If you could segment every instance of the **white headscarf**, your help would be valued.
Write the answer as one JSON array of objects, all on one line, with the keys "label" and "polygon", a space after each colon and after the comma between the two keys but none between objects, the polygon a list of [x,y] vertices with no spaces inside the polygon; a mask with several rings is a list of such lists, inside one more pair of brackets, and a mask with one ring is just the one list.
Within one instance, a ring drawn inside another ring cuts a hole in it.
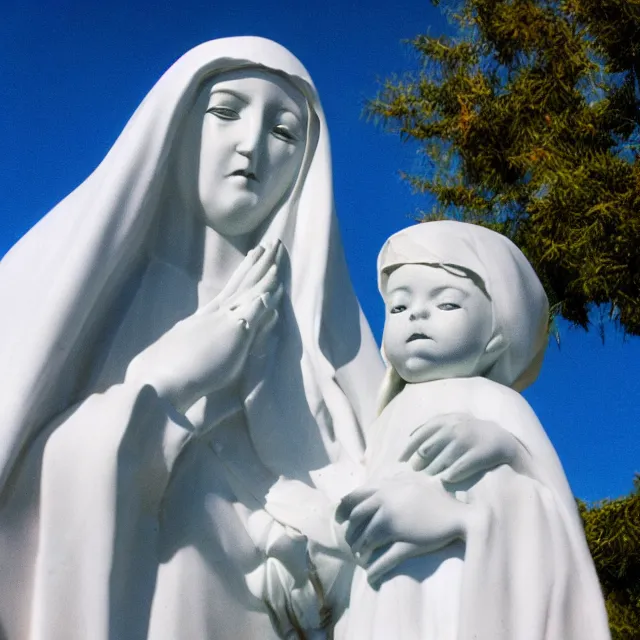
[{"label": "white headscarf", "polygon": [[[484,377],[520,391],[534,382],[539,373],[547,343],[548,313],[548,301],[542,285],[530,264],[522,253],[508,238],[489,229],[471,224],[447,220],[417,224],[392,235],[384,245],[379,255],[377,264],[379,289],[384,298],[389,273],[396,267],[406,264],[425,264],[448,267],[471,272],[480,278],[491,300],[493,315],[493,334],[502,336],[507,346]],[[398,385],[398,375],[388,369],[381,396],[381,404],[386,404]]]},{"label": "white headscarf", "polygon": [[[311,79],[299,61],[280,45],[255,36],[213,40],[188,51],[165,73],[143,101],[103,161],[83,183],[52,210],[6,255],[0,266],[0,295],[4,311],[0,314],[2,410],[0,420],[0,488],[4,486],[19,456],[48,421],[83,397],[83,381],[95,353],[105,339],[101,320],[112,314],[127,285],[149,258],[147,251],[159,224],[157,215],[177,135],[204,82],[218,73],[256,65],[286,76],[306,97],[309,108],[309,133],[305,158],[296,187],[280,210],[267,222],[262,239],[282,238],[291,259],[291,278],[288,289],[291,306],[283,315],[275,366],[267,380],[258,380],[244,405],[255,446],[267,466],[294,477],[343,455],[358,456],[363,445],[360,425],[370,420],[365,408],[370,405],[381,374],[374,342],[354,294],[348,275],[334,212],[329,141],[323,112]],[[283,458],[281,442],[293,437],[302,443],[297,460]],[[340,367],[349,373],[336,382]]]}]

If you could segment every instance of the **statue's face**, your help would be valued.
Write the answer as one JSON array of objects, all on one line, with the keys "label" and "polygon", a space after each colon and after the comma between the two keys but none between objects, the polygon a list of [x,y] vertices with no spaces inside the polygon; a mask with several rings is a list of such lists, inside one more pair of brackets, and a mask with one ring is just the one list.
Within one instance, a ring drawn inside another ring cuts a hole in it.
[{"label": "statue's face", "polygon": [[199,102],[204,109],[202,124],[197,183],[198,195],[206,224],[225,236],[238,236],[253,232],[285,198],[293,187],[302,163],[306,142],[308,117],[306,101],[302,94],[284,78],[262,70],[249,69],[221,74],[216,77]]},{"label": "statue's face", "polygon": [[385,298],[386,306],[386,318],[383,340],[385,352],[389,361],[403,379],[408,382],[424,382],[436,379],[480,375],[486,358],[486,348],[492,336],[492,310],[490,300],[471,278],[456,275],[440,267],[417,264],[405,264],[393,271],[388,278]]}]

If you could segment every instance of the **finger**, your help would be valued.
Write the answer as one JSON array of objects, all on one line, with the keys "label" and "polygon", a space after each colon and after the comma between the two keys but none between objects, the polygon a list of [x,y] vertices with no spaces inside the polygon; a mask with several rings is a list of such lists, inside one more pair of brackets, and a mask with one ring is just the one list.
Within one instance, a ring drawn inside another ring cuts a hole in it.
[{"label": "finger", "polygon": [[276,310],[279,306],[283,296],[284,292],[284,286],[282,283],[278,283],[274,293],[268,292],[259,295],[261,301],[263,305],[267,311],[272,311]]},{"label": "finger", "polygon": [[259,297],[267,294],[272,295],[276,292],[280,284],[277,274],[277,267],[272,264],[259,281],[248,290],[237,293],[228,300],[227,306],[232,309],[250,302]]},{"label": "finger", "polygon": [[260,245],[251,251],[232,275],[230,279],[221,292],[216,298],[221,306],[226,303],[230,305],[237,304],[241,302],[240,298],[265,277],[270,268],[275,265],[275,258],[276,254],[279,249],[279,243],[273,243],[265,247]]},{"label": "finger", "polygon": [[249,270],[239,284],[236,290],[239,293],[243,291],[247,291],[258,283],[264,276],[270,267],[277,266],[277,261],[276,257],[281,247],[281,243],[278,241],[267,246],[260,257],[256,262]]},{"label": "finger", "polygon": [[443,425],[438,421],[431,420],[412,431],[408,441],[399,459],[401,461],[408,461],[418,448],[418,447],[429,440],[439,432]]},{"label": "finger", "polygon": [[267,249],[262,246],[258,246],[251,250],[243,260],[231,277],[220,293],[214,297],[211,301],[196,312],[198,314],[205,314],[215,311],[225,304],[231,305],[236,297],[240,295],[246,290],[248,282],[253,283],[255,278],[259,279],[265,275],[271,265]]},{"label": "finger", "polygon": [[228,311],[247,332],[247,340],[251,343],[263,323],[261,321],[266,312],[263,302],[260,298],[256,298]]},{"label": "finger", "polygon": [[220,305],[238,291],[248,274],[255,270],[256,265],[260,263],[266,251],[263,246],[259,245],[249,251],[238,267],[233,273],[227,283],[216,297]]},{"label": "finger", "polygon": [[449,441],[441,437],[437,434],[418,448],[409,461],[409,463],[413,470],[418,471],[426,469],[441,453],[450,443]]},{"label": "finger", "polygon": [[373,495],[375,493],[375,489],[370,487],[361,487],[348,494],[347,496],[343,497],[336,511],[335,518],[338,523],[342,523],[350,518],[351,513],[357,505]]},{"label": "finger", "polygon": [[485,470],[481,460],[468,453],[463,455],[455,461],[447,468],[440,473],[439,477],[441,481],[451,483],[457,483],[466,480],[482,470]]},{"label": "finger", "polygon": [[262,329],[266,323],[278,317],[273,315],[281,300],[284,289],[283,285],[279,284],[274,293],[265,292],[233,309],[232,312],[239,316],[247,320],[252,338],[255,338]]},{"label": "finger", "polygon": [[384,576],[389,572],[395,568],[402,562],[412,557],[418,556],[422,553],[422,549],[415,544],[404,542],[395,542],[369,565],[367,569],[367,577],[370,585],[376,588]]},{"label": "finger", "polygon": [[353,554],[362,557],[366,557],[376,549],[392,542],[384,516],[378,509],[363,527],[361,527],[357,535],[350,544],[351,548]]},{"label": "finger", "polygon": [[479,455],[470,451],[461,456],[446,469],[439,476],[442,481],[450,483],[457,483],[462,482],[481,472],[493,469],[503,463],[503,461],[487,455]]},{"label": "finger", "polygon": [[441,450],[441,452],[426,466],[424,470],[428,475],[435,476],[451,466],[458,458],[456,454],[456,443],[451,442]]},{"label": "finger", "polygon": [[285,248],[283,242],[279,239],[276,244],[275,263],[278,267],[281,265],[285,252]]},{"label": "finger", "polygon": [[348,525],[345,531],[344,537],[346,542],[351,546],[355,540],[359,538],[362,531],[368,524],[375,515],[380,506],[379,500],[375,499],[375,495],[360,503],[353,509],[348,520]]},{"label": "finger", "polygon": [[270,290],[260,294],[252,299],[248,299],[242,303],[244,304],[248,304],[257,298],[263,307],[255,320],[259,323],[259,328],[261,328],[265,321],[272,317],[272,312],[278,309],[284,293],[284,285],[280,282],[272,293]]}]

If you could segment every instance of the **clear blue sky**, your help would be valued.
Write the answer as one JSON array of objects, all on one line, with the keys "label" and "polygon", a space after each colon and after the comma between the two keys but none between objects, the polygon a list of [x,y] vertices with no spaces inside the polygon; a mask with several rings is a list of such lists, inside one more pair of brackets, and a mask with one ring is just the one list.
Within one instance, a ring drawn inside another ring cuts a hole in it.
[{"label": "clear blue sky", "polygon": [[[448,25],[427,0],[366,1],[340,0],[246,0],[240,3],[207,0],[144,1],[12,0],[3,7],[0,41],[0,256],[34,223],[85,178],[101,160],[142,98],[171,63],[190,47],[213,38],[237,35],[262,35],[282,43],[303,61],[317,85],[327,115],[332,141],[336,204],[355,288],[376,335],[380,337],[383,313],[375,285],[375,257],[386,236],[410,223],[414,210],[430,205],[412,194],[396,175],[400,168],[411,170],[416,160],[415,149],[360,118],[363,101],[375,94],[378,79],[406,69],[413,61],[401,40],[423,32],[441,33]],[[610,330],[604,347],[596,332],[584,333],[561,324],[562,349],[551,344],[540,380],[526,394],[558,450],[575,493],[588,501],[628,493],[634,471],[640,471],[639,425],[640,421],[640,338],[626,341]]]}]

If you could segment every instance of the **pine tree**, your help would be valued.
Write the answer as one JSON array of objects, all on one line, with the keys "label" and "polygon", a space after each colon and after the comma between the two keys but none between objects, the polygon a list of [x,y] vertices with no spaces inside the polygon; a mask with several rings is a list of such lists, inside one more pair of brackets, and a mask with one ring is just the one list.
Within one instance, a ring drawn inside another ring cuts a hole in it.
[{"label": "pine tree", "polygon": [[605,310],[629,334],[640,335],[640,78],[640,0],[463,0],[445,2],[456,37],[419,35],[409,43],[418,56],[419,70],[385,82],[377,98],[370,102],[366,111],[389,129],[416,145],[424,161],[420,173],[405,176],[417,192],[431,194],[436,202],[432,210],[422,212],[425,219],[451,217],[487,225],[511,237],[530,259],[546,288],[554,312],[587,329],[591,309]]},{"label": "pine tree", "polygon": [[590,507],[579,501],[580,512],[584,522],[587,539],[596,567],[605,598],[613,640],[640,640],[640,474],[636,474],[633,492],[627,497],[614,500],[606,500]]}]

